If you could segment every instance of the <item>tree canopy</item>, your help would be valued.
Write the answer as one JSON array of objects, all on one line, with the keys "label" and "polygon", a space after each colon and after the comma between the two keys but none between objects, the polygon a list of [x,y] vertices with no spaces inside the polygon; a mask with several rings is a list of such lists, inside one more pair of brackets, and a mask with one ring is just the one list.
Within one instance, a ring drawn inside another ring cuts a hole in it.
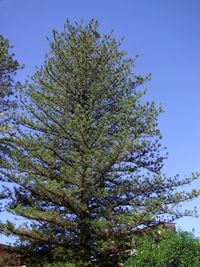
[{"label": "tree canopy", "polygon": [[142,99],[145,92],[141,87],[150,77],[134,74],[135,58],[127,58],[126,53],[120,49],[120,43],[109,34],[99,33],[97,22],[93,20],[88,24],[77,23],[73,24],[66,23],[63,32],[53,31],[53,39],[49,40],[50,48],[43,66],[36,71],[31,81],[21,88],[20,109],[18,113],[18,132],[12,140],[13,150],[8,154],[9,162],[6,170],[2,171],[8,182],[16,184],[13,190],[7,187],[6,198],[11,200],[7,204],[7,210],[28,220],[28,222],[20,226],[10,222],[2,225],[5,233],[20,237],[20,247],[26,257],[36,262],[42,260],[52,262],[56,259],[76,263],[76,266],[115,266],[125,259],[135,245],[138,237],[150,229],[152,231],[165,220],[173,220],[189,213],[177,211],[176,206],[199,195],[199,191],[186,192],[176,189],[191,182],[199,176],[193,173],[189,178],[167,177],[162,172],[163,163],[166,156],[160,143],[161,135],[157,125],[158,117],[162,109],[153,102],[146,102]]}]

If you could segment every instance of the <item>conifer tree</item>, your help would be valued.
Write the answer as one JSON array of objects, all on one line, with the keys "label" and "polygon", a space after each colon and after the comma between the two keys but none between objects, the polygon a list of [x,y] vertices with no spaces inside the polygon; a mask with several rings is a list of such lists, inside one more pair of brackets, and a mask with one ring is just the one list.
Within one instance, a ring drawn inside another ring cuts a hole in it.
[{"label": "conifer tree", "polygon": [[[11,120],[10,112],[14,107],[16,103],[11,98],[15,90],[14,76],[17,69],[21,68],[17,60],[14,59],[14,54],[9,52],[12,47],[7,39],[0,35],[0,169],[6,164],[5,158],[7,153],[10,148],[10,144],[9,135],[11,132],[11,121],[13,121],[13,117]],[[0,197],[1,199],[1,194]]]},{"label": "conifer tree", "polygon": [[169,178],[162,174],[163,162],[166,156],[160,145],[160,134],[157,123],[161,108],[153,103],[145,102],[142,98],[145,92],[140,87],[150,78],[137,75],[132,71],[136,60],[127,58],[125,52],[120,50],[120,43],[111,36],[99,33],[97,21],[92,20],[88,25],[66,23],[63,32],[53,31],[53,40],[49,40],[50,50],[42,67],[38,69],[32,79],[21,91],[21,108],[18,120],[19,127],[17,136],[12,139],[15,149],[10,152],[10,164],[4,174],[9,182],[17,184],[13,190],[8,189],[7,196],[11,197],[7,209],[14,214],[21,216],[30,222],[18,226],[9,221],[4,227],[4,232],[20,237],[21,245],[32,260],[36,266],[37,259],[41,262],[57,260],[71,262],[78,266],[116,266],[127,257],[130,251],[134,246],[138,236],[160,225],[168,214],[170,220],[187,214],[176,209],[177,205],[199,195],[195,190],[188,193],[178,190],[179,186],[187,185],[197,177],[197,173],[183,179],[176,177]]},{"label": "conifer tree", "polygon": [[10,51],[9,51],[12,47],[7,39],[5,39],[1,34],[0,36],[0,120],[0,132],[4,132],[7,130],[7,126],[5,124],[6,118],[6,114],[9,109],[13,104],[13,103],[9,98],[12,93],[13,95],[14,83],[13,78],[16,71],[19,67],[20,67],[18,61],[14,59],[14,53],[10,54]]}]

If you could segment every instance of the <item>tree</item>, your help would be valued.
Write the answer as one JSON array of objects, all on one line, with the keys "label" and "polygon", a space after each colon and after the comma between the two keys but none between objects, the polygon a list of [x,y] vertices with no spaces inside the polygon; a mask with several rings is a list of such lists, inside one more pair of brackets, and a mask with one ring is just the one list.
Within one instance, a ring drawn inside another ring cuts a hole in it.
[{"label": "tree", "polygon": [[0,131],[3,132],[7,131],[7,127],[5,124],[6,118],[6,114],[8,110],[13,104],[13,103],[9,98],[13,93],[14,86],[14,82],[13,77],[16,71],[16,70],[20,68],[18,61],[13,58],[15,54],[10,54],[9,51],[12,47],[7,39],[5,39],[1,34],[0,37],[0,119],[1,117],[0,126]]},{"label": "tree", "polygon": [[8,136],[9,132],[10,134],[11,122],[10,111],[14,108],[15,104],[13,98],[11,101],[11,98],[14,92],[15,85],[14,81],[14,77],[16,70],[23,67],[19,65],[18,61],[14,59],[14,54],[9,52],[12,47],[7,39],[0,35],[0,168],[2,168],[5,163],[5,156],[10,148],[10,144]]},{"label": "tree", "polygon": [[160,145],[161,136],[157,126],[157,119],[162,109],[154,103],[145,102],[141,99],[145,92],[139,89],[149,78],[136,75],[132,70],[136,60],[127,58],[125,52],[120,50],[120,44],[111,35],[103,35],[98,32],[98,23],[93,20],[87,25],[66,23],[64,31],[60,33],[53,31],[53,39],[50,43],[50,50],[42,67],[36,72],[31,81],[21,90],[21,108],[18,120],[19,127],[17,136],[12,139],[14,148],[10,155],[10,164],[4,174],[9,182],[16,184],[14,192],[8,189],[7,196],[10,195],[11,201],[7,207],[12,213],[27,218],[30,222],[19,227],[10,222],[3,226],[5,233],[20,236],[22,250],[27,253],[27,258],[40,261],[66,260],[81,266],[116,266],[126,258],[139,236],[162,223],[165,218],[159,216],[168,214],[172,220],[186,214],[175,210],[175,206],[200,194],[194,190],[188,193],[177,191],[177,187],[187,184],[197,178],[197,173],[183,180],[178,177],[167,178],[161,171],[166,156]]},{"label": "tree", "polygon": [[168,232],[165,236],[159,243],[155,243],[155,242],[149,239],[145,239],[144,243],[135,251],[133,256],[128,259],[124,266],[127,267],[147,267],[145,266],[154,267],[196,267],[200,266],[200,243],[198,239],[194,239],[192,235],[188,233],[184,232],[176,233],[172,232]]}]

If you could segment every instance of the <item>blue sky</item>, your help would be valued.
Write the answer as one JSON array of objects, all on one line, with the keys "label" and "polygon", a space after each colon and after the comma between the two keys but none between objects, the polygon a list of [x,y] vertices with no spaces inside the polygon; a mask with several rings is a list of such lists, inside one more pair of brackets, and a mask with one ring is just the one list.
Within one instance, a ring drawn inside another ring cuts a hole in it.
[{"label": "blue sky", "polygon": [[[25,65],[25,69],[19,72],[16,78],[22,81],[35,72],[35,67],[41,65],[44,60],[44,55],[48,50],[48,43],[45,37],[51,35],[52,29],[61,30],[67,17],[72,21],[83,19],[86,23],[92,18],[98,19],[100,23],[100,31],[104,33],[114,29],[114,36],[118,38],[125,37],[122,48],[126,50],[129,56],[139,55],[135,71],[140,74],[152,73],[152,81],[145,85],[148,90],[147,98],[162,104],[165,111],[160,117],[160,128],[163,135],[163,145],[168,147],[169,157],[163,170],[168,175],[174,175],[178,173],[183,176],[187,175],[194,171],[200,171],[200,43],[200,0],[192,0],[111,0],[42,0],[0,0],[0,33],[10,40],[14,46],[14,51],[18,60]],[[200,218],[184,218],[177,221],[177,227],[191,232],[194,227],[196,235],[200,237]],[[200,215],[200,209],[199,198],[184,206],[189,208],[196,206]],[[193,184],[193,188],[200,188],[200,180]],[[6,238],[0,237],[0,242],[5,242]],[[6,215],[0,213],[1,217]]]}]

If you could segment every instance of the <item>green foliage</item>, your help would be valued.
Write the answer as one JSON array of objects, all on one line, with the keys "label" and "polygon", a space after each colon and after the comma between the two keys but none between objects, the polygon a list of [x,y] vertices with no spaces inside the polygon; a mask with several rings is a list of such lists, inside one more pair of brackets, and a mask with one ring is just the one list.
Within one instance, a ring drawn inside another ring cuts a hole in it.
[{"label": "green foliage", "polygon": [[124,266],[127,267],[177,267],[196,267],[200,266],[200,243],[198,239],[194,239],[192,235],[185,232],[177,233],[169,232],[160,242],[156,243],[149,239],[145,239],[142,245],[136,250],[134,250],[134,255],[130,257]]},{"label": "green foliage", "polygon": [[10,54],[10,51],[9,51],[12,47],[7,39],[5,39],[1,34],[0,36],[0,133],[5,132],[8,130],[8,126],[4,124],[5,119],[8,109],[12,106],[13,102],[9,100],[9,96],[13,93],[14,87],[14,82],[13,77],[17,69],[20,67],[18,62],[13,58],[15,54]]},{"label": "green foliage", "polygon": [[10,155],[10,162],[5,173],[8,182],[17,184],[13,193],[8,187],[7,201],[10,195],[10,200],[6,209],[29,220],[29,223],[19,226],[9,222],[3,226],[5,233],[20,237],[20,245],[25,258],[36,262],[47,261],[65,261],[74,263],[81,262],[81,266],[116,266],[126,258],[132,247],[137,245],[138,238],[149,230],[153,232],[162,220],[161,214],[168,214],[172,219],[184,216],[175,208],[179,203],[199,195],[198,191],[187,192],[177,191],[177,187],[187,184],[197,178],[197,173],[183,180],[178,177],[166,177],[161,171],[165,157],[160,144],[161,135],[157,127],[158,114],[163,110],[153,102],[145,103],[142,99],[144,93],[140,87],[150,78],[137,75],[132,71],[136,60],[127,58],[125,52],[120,50],[120,43],[113,38],[111,34],[105,35],[98,32],[98,23],[93,20],[87,25],[77,24],[73,25],[67,22],[63,32],[53,31],[53,40],[50,40],[50,50],[42,67],[37,70],[31,81],[21,89],[20,110],[18,117],[18,133],[13,139],[14,148]]},{"label": "green foliage", "polygon": [[[20,68],[19,64],[14,58],[14,54],[9,52],[12,47],[7,39],[0,35],[0,169],[6,165],[6,156],[8,152],[9,154],[10,149],[11,141],[8,137],[11,132],[11,125],[13,121],[13,118],[11,118],[11,111],[15,105],[14,101],[11,98],[15,90],[14,75],[17,69]],[[0,192],[0,200],[3,196]],[[1,179],[2,178],[0,174]]]}]

